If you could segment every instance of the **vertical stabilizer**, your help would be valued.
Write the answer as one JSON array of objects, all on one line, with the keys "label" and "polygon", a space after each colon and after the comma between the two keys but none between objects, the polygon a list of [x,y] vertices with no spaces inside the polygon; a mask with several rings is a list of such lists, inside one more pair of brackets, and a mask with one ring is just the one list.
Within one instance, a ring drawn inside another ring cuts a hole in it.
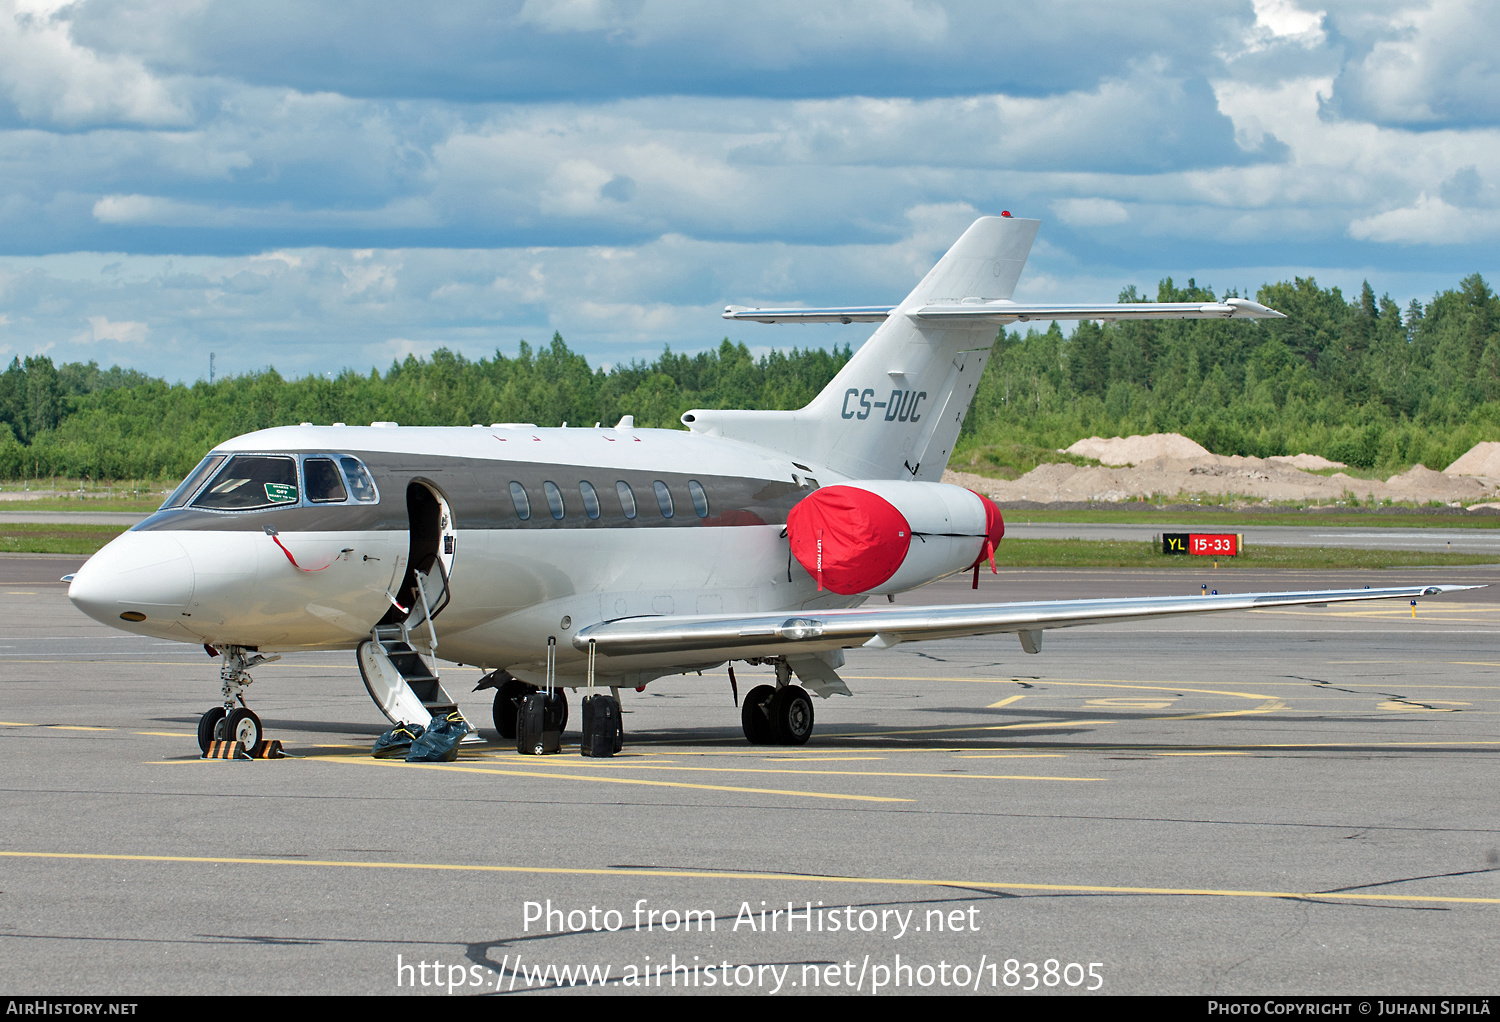
[{"label": "vertical stabilizer", "polygon": [[937,481],[945,468],[997,333],[995,323],[919,322],[906,313],[932,302],[1010,299],[1040,223],[1036,220],[985,216],[976,221],[878,328],[837,376],[807,407],[793,412],[695,410],[686,418],[694,431],[715,434],[779,450],[825,466],[849,478],[902,478]]}]

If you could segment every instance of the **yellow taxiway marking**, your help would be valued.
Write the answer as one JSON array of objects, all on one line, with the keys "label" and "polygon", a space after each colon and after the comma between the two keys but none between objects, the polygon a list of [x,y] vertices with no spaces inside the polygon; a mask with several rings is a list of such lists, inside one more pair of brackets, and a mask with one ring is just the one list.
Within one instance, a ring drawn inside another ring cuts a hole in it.
[{"label": "yellow taxiway marking", "polygon": [[1244,751],[1185,751],[1181,752],[1157,752],[1153,754],[1160,756],[1181,757],[1224,756],[1240,756],[1249,755],[1249,753]]},{"label": "yellow taxiway marking", "polygon": [[851,761],[856,762],[867,762],[882,761],[885,756],[832,756],[811,755],[795,758],[768,758],[763,761],[767,762],[800,763],[833,762]]},{"label": "yellow taxiway marking", "polygon": [[111,731],[116,729],[110,727],[73,725],[42,725],[50,729],[65,730],[88,731]]},{"label": "yellow taxiway marking", "polygon": [[846,733],[823,735],[823,739],[842,738],[876,738],[899,735],[939,734],[963,731],[991,731],[1089,726],[1115,724],[1113,720],[1083,720],[1001,725],[959,725],[937,728],[901,730],[888,730],[860,733]]},{"label": "yellow taxiway marking", "polygon": [[40,726],[30,722],[14,722],[0,721],[0,726],[13,727],[21,727]]},{"label": "yellow taxiway marking", "polygon": [[755,788],[605,776],[597,774],[547,772],[536,770],[526,771],[508,768],[469,766],[450,764],[407,764],[403,762],[312,756],[305,759],[326,759],[363,765],[491,774],[549,779],[560,779],[629,785],[663,787],[800,797],[877,802],[909,802],[913,799],[839,793]]},{"label": "yellow taxiway marking", "polygon": [[1462,702],[1429,701],[1436,705],[1422,705],[1403,700],[1383,700],[1376,705],[1378,709],[1390,711],[1417,712],[1459,712],[1455,707],[1468,706],[1473,704]]},{"label": "yellow taxiway marking", "polygon": [[130,854],[39,852],[0,850],[0,856],[18,858],[224,865],[244,865],[546,875],[639,877],[646,876],[683,879],[795,882],[931,887],[968,887],[1002,891],[1142,895],[1189,896],[1377,902],[1464,904],[1500,904],[1500,898],[1301,891],[1281,891],[1019,883],[1007,881],[720,871],[703,870],[627,869],[600,867],[552,867],[517,865],[432,863]]},{"label": "yellow taxiway marking", "polygon": [[1016,703],[1025,697],[1024,693],[1007,697],[993,703],[988,704],[986,708],[999,708]]},{"label": "yellow taxiway marking", "polygon": [[37,595],[36,591],[6,591],[5,595]]},{"label": "yellow taxiway marking", "polygon": [[1154,700],[1149,697],[1140,698],[1126,697],[1108,697],[1096,699],[1085,700],[1085,706],[1102,706],[1116,708],[1160,710],[1169,708],[1176,699]]}]

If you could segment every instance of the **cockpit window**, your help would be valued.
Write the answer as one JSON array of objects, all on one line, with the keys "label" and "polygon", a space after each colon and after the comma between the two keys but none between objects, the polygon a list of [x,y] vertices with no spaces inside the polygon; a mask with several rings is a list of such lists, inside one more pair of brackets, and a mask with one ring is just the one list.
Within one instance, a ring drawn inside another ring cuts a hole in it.
[{"label": "cockpit window", "polygon": [[179,507],[185,505],[208,477],[222,464],[227,456],[212,454],[203,459],[199,464],[172,493],[161,507],[162,510]]},{"label": "cockpit window", "polygon": [[340,458],[340,464],[350,492],[355,500],[362,503],[378,503],[378,493],[367,469],[356,458],[345,456]]},{"label": "cockpit window", "polygon": [[194,507],[218,510],[252,510],[294,504],[298,502],[296,463],[293,458],[284,456],[240,455],[232,458],[214,477],[206,489],[193,503]]},{"label": "cockpit window", "polygon": [[338,469],[331,458],[307,458],[304,462],[304,474],[306,493],[309,500],[315,502],[344,502],[347,498],[347,492]]}]

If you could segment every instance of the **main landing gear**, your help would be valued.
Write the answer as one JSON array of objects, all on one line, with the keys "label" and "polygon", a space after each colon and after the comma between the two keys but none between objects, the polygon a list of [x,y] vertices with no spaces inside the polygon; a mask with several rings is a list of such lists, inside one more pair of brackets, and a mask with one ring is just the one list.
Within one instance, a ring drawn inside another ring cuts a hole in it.
[{"label": "main landing gear", "polygon": [[742,708],[742,724],[745,736],[751,744],[804,745],[810,739],[814,725],[814,712],[809,694],[802,687],[790,684],[791,669],[784,662],[776,664],[777,686],[764,685],[754,688],[746,695]]},{"label": "main landing gear", "polygon": [[202,715],[196,730],[201,751],[206,755],[213,741],[237,740],[248,750],[261,742],[264,736],[263,727],[259,717],[244,704],[243,691],[254,679],[247,673],[250,668],[280,659],[279,655],[262,655],[238,646],[227,646],[218,651],[206,646],[211,655],[222,655],[221,674],[222,705],[213,707]]},{"label": "main landing gear", "polygon": [[[520,702],[525,696],[537,691],[537,687],[516,679],[506,671],[500,669],[481,679],[473,691],[491,688],[497,689],[492,708],[493,723],[500,739],[515,740],[517,731],[517,719]],[[559,716],[559,732],[565,729],[569,714],[566,695],[563,689],[557,687],[554,691],[552,711]]]}]

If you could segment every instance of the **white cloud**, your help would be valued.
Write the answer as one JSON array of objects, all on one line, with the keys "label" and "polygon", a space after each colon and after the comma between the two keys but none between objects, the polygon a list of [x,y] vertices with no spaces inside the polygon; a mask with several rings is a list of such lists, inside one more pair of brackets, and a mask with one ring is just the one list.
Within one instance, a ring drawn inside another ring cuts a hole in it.
[{"label": "white cloud", "polygon": [[151,125],[179,125],[187,123],[191,113],[187,105],[174,96],[168,84],[149,73],[137,57],[103,56],[74,42],[62,3],[43,0],[0,0],[0,92],[25,119],[71,126],[106,123],[125,123]]},{"label": "white cloud", "polygon": [[112,322],[105,316],[88,316],[89,329],[86,333],[75,338],[75,340],[82,339],[94,343],[105,341],[136,344],[144,341],[149,331],[147,323],[127,321]]},{"label": "white cloud", "polygon": [[1304,10],[1291,0],[1252,0],[1256,18],[1247,39],[1250,49],[1260,49],[1275,42],[1289,42],[1310,49],[1323,44],[1327,37],[1323,24],[1326,11],[1311,12]]},{"label": "white cloud", "polygon": [[1086,198],[1060,200],[1052,204],[1053,210],[1064,223],[1077,227],[1113,226],[1126,222],[1129,218],[1129,212],[1123,204],[1111,199]]},{"label": "white cloud", "polygon": [[1403,244],[1419,244],[1434,245],[1492,242],[1500,238],[1500,209],[1467,209],[1450,205],[1441,198],[1421,193],[1413,205],[1354,220],[1349,227],[1349,235],[1358,240]]},{"label": "white cloud", "polygon": [[1341,107],[1347,114],[1372,117],[1383,122],[1413,124],[1495,122],[1500,119],[1500,62],[1496,61],[1495,45],[1500,36],[1500,7],[1483,0],[1447,0],[1443,2],[1405,5],[1370,28],[1377,36],[1366,53],[1344,72],[1339,84]]}]

